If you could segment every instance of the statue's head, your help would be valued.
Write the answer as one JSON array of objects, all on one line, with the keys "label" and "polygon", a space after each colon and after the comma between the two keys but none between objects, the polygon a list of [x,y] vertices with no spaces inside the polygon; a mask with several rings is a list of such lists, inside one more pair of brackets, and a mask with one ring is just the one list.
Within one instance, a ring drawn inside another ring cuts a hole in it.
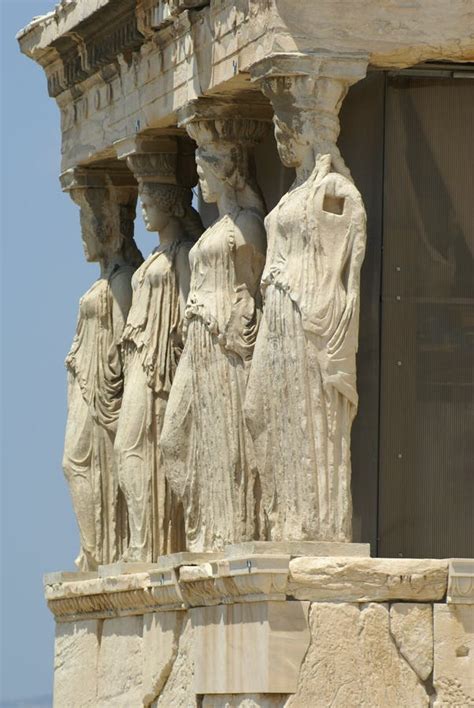
[{"label": "statue's head", "polygon": [[255,183],[253,160],[251,150],[262,138],[266,130],[266,124],[259,121],[240,119],[228,119],[224,120],[200,120],[186,125],[189,135],[197,142],[196,161],[199,182],[203,198],[208,203],[216,202],[224,190],[229,187],[237,194],[237,200],[241,202],[244,192],[248,195],[253,191],[255,206],[262,207],[262,201]]},{"label": "statue's head", "polygon": [[142,216],[146,229],[150,232],[163,232],[172,221],[180,228],[174,230],[175,237],[194,240],[202,233],[203,227],[199,214],[192,208],[192,186],[196,184],[197,178],[194,157],[194,147],[187,137],[165,136],[151,136],[136,140],[133,151],[125,152],[127,163],[137,181]]},{"label": "statue's head", "polygon": [[340,132],[339,111],[350,86],[365,76],[368,58],[365,54],[336,55],[323,51],[315,52],[283,52],[262,58],[252,65],[250,73],[253,80],[258,82],[263,93],[270,101],[274,110],[274,125],[278,151],[282,161],[287,167],[303,168],[302,173],[315,168],[319,157],[330,155],[332,168],[350,178],[350,174],[337,147],[337,140]]},{"label": "statue's head", "polygon": [[323,79],[318,83],[314,77],[306,75],[268,77],[262,80],[262,88],[271,101],[275,111],[273,120],[278,152],[284,165],[291,168],[297,168],[315,158],[321,146],[335,146],[339,132],[339,124],[336,109],[322,110],[320,105],[321,93],[326,93]]},{"label": "statue's head", "polygon": [[305,135],[300,129],[295,126],[296,120],[296,116],[289,120],[285,120],[285,118],[279,118],[275,113],[274,120],[274,131],[279,155],[282,162],[287,168],[297,168],[303,164],[308,154],[312,151],[312,147],[310,137]]},{"label": "statue's head", "polygon": [[147,231],[163,231],[173,219],[180,221],[183,225],[183,236],[186,235],[185,223],[192,212],[196,213],[192,208],[192,190],[188,187],[184,187],[174,184],[162,184],[158,182],[144,182],[140,183],[139,191],[142,215]]},{"label": "statue's head", "polygon": [[134,240],[134,222],[136,210],[136,189],[110,186],[106,187],[89,187],[71,190],[71,195],[80,208],[81,231],[85,257],[88,262],[95,262],[111,258],[116,255],[121,255],[133,265],[137,265],[141,262],[142,258]]},{"label": "statue's head", "polygon": [[88,262],[95,262],[100,260],[110,251],[115,251],[113,243],[116,239],[109,201],[109,190],[105,188],[91,188],[71,191],[73,198],[80,208],[80,214],[81,232],[85,257]]}]

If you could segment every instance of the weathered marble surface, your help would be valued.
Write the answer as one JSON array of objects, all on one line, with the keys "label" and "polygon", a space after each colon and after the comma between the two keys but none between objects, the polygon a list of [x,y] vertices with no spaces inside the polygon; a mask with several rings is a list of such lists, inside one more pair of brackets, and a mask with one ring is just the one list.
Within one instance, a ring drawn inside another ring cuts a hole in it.
[{"label": "weathered marble surface", "polygon": [[176,662],[186,619],[183,612],[167,612],[165,613],[151,613],[144,616],[143,633],[143,680],[142,693],[144,705],[149,705],[157,696],[161,695]]},{"label": "weathered marble surface", "polygon": [[201,237],[190,252],[191,274],[190,290],[185,312],[185,343],[168,402],[160,443],[169,482],[173,491],[183,504],[187,547],[192,552],[220,550],[229,543],[259,538],[258,480],[251,442],[245,424],[243,410],[249,363],[251,359],[261,311],[259,284],[265,258],[264,202],[254,180],[250,151],[264,134],[266,124],[254,120],[221,118],[218,104],[211,120],[212,102],[202,99],[208,113],[202,117],[198,103],[191,120],[184,118],[188,133],[197,142],[196,160],[202,195],[207,202],[217,203],[219,218]]},{"label": "weathered marble surface", "polygon": [[190,279],[189,252],[203,230],[201,219],[192,206],[192,187],[197,178],[192,151],[181,154],[182,145],[178,138],[171,136],[144,144],[140,141],[126,151],[119,147],[119,155],[126,159],[137,180],[143,218],[148,231],[159,232],[159,244],[132,277],[133,297],[121,341],[125,369],[124,392],[115,443],[119,482],[127,504],[130,534],[128,546],[124,549],[123,558],[131,562],[155,562],[160,555],[185,549],[182,509],[166,480],[158,444],[171,387],[183,346],[182,327]]},{"label": "weathered marble surface", "polygon": [[[55,656],[55,706],[134,705],[192,708],[202,704],[214,708],[302,708],[368,705],[379,708],[390,706],[469,706],[473,700],[474,606],[465,604],[453,606],[427,599],[433,591],[432,576],[425,572],[426,592],[416,585],[416,594],[425,600],[406,602],[348,602],[341,583],[340,592],[328,602],[308,600],[301,602],[283,597],[276,601],[264,596],[243,602],[239,589],[228,584],[226,598],[216,605],[215,586],[202,584],[199,605],[189,609],[184,597],[179,609],[166,604],[146,605],[147,593],[159,588],[165,592],[160,576],[146,573],[64,583],[46,588],[47,599],[81,597],[102,608],[102,618],[86,619],[90,606],[83,605],[76,618],[58,617]],[[192,578],[211,572],[214,563],[174,568],[176,593]],[[406,575],[408,566],[402,567],[399,559],[383,559],[392,566],[391,576]],[[130,604],[132,588],[141,592],[142,604]],[[411,560],[409,566],[422,568],[425,561]],[[117,595],[123,595],[122,609],[117,610]],[[277,559],[267,556],[269,564]]]},{"label": "weathered marble surface", "polygon": [[265,220],[269,248],[261,283],[264,297],[263,314],[250,370],[245,403],[246,422],[253,440],[262,493],[263,527],[266,537],[273,541],[297,540],[351,541],[352,533],[350,434],[358,403],[356,384],[356,355],[358,343],[360,272],[365,252],[366,217],[362,199],[335,143],[340,131],[338,112],[350,85],[365,76],[366,61],[363,57],[337,58],[315,53],[311,57],[279,55],[255,64],[251,73],[275,108],[275,135],[280,158],[285,166],[295,168],[296,178],[291,188]]},{"label": "weathered marble surface", "polygon": [[448,562],[444,560],[360,558],[342,558],[324,559],[298,558],[290,561],[289,574],[288,593],[299,599],[308,599],[316,601],[331,600],[340,600],[361,602],[399,600],[416,601],[430,601],[441,600],[446,593],[448,574]]},{"label": "weathered marble surface", "polygon": [[230,545],[225,548],[225,558],[241,557],[259,555],[288,555],[292,557],[299,557],[303,556],[314,557],[330,557],[339,556],[348,557],[355,556],[370,557],[370,545],[359,543],[349,543],[318,541],[283,541],[279,542],[259,541],[249,541]]},{"label": "weathered marble surface", "polygon": [[150,708],[168,708],[171,706],[178,708],[199,708],[194,690],[194,634],[192,630],[191,619],[186,616],[179,640],[177,655],[166,682],[160,694],[152,704],[150,704]]},{"label": "weathered marble surface", "polygon": [[260,694],[238,695],[224,694],[222,695],[212,695],[203,697],[202,708],[283,708],[289,698],[285,695],[272,694],[268,695]]},{"label": "weathered marble surface", "polygon": [[136,193],[133,178],[123,172],[76,170],[63,175],[63,185],[80,207],[82,236],[86,260],[100,264],[100,277],[81,299],[76,332],[66,363],[68,374],[68,408],[63,465],[79,527],[81,548],[76,564],[83,571],[94,570],[102,563],[109,563],[118,559],[128,543],[128,534],[126,510],[119,488],[113,448],[123,393],[123,361],[120,341],[131,304],[131,277],[143,259],[133,240]]},{"label": "weathered marble surface", "polygon": [[[366,0],[356,4],[351,0],[341,0],[336,4],[331,0],[299,0],[296,13],[293,0],[252,0],[199,3],[208,6],[190,12],[184,3],[170,24],[157,21],[156,8],[162,3],[153,0],[136,3],[120,0],[123,33],[117,25],[117,0],[83,0],[71,3],[27,26],[18,36],[21,50],[44,67],[62,114],[63,152],[63,170],[81,161],[105,156],[115,140],[135,134],[137,120],[141,130],[174,124],[174,114],[188,101],[210,91],[226,94],[248,88],[247,73],[254,62],[275,52],[296,51],[364,52],[372,65],[382,67],[408,67],[427,60],[474,61],[474,41],[471,30],[474,20],[474,7],[464,0],[418,0],[408,3],[402,0],[381,4]],[[107,46],[111,58],[106,71],[93,70],[96,47]],[[99,9],[114,21],[100,23],[102,35],[98,42],[96,24],[77,26]],[[71,85],[65,66],[73,54],[77,59],[77,76]],[[57,41],[59,37],[67,38],[60,52]],[[133,61],[126,60],[133,53]]]},{"label": "weathered marble surface", "polygon": [[[55,652],[54,704],[58,708],[75,708],[115,706],[125,708],[132,706],[149,706],[160,696],[160,705],[168,705],[166,695],[172,694],[174,702],[179,695],[186,692],[186,683],[173,687],[173,677],[179,669],[179,663],[183,658],[183,646],[189,643],[186,619],[182,612],[167,612],[100,620],[80,621],[57,625]],[[191,685],[187,695],[188,705],[196,705]]]},{"label": "weathered marble surface", "polygon": [[447,605],[441,604],[435,604],[433,609],[434,613],[434,670],[433,681],[436,692],[435,708],[445,708],[445,706],[474,706],[474,604]]},{"label": "weathered marble surface", "polygon": [[286,704],[288,708],[298,708],[302,706],[317,708],[357,706],[366,705],[372,708],[383,708],[399,706],[421,707],[429,705],[429,697],[424,687],[410,666],[399,653],[390,635],[388,604],[371,603],[365,606],[345,603],[313,603],[311,607],[310,622],[312,641],[302,666],[296,694],[290,697]]},{"label": "weathered marble surface", "polygon": [[431,604],[411,603],[392,603],[390,610],[390,631],[400,652],[404,657],[422,681],[426,681],[433,669],[433,612]]},{"label": "weathered marble surface", "polygon": [[139,706],[142,702],[143,666],[143,616],[131,616],[120,618],[115,618],[103,620],[100,633],[100,649],[98,654],[97,675],[97,690],[96,705],[101,708],[106,708],[110,706]]},{"label": "weathered marble surface", "polygon": [[195,638],[194,655],[194,689],[196,694],[294,693],[297,689],[300,667],[309,645],[308,611],[309,603],[297,602],[268,602],[226,605],[191,609],[190,613]]},{"label": "weathered marble surface", "polygon": [[97,667],[99,648],[99,637],[98,630],[101,620],[80,620],[66,624],[58,624],[56,628],[54,670],[54,705],[58,708],[62,706],[87,707],[94,708],[96,704],[98,677]]},{"label": "weathered marble surface", "polygon": [[113,615],[144,614],[152,610],[171,610],[220,604],[292,599],[316,601],[372,602],[401,601],[414,603],[439,601],[445,596],[447,584],[447,561],[430,561],[413,559],[315,558],[292,558],[287,555],[248,555],[238,558],[231,553],[229,557],[203,563],[197,554],[195,566],[189,556],[180,563],[175,556],[163,557],[160,565],[143,566],[142,572],[128,573],[126,567],[120,575],[121,564],[101,568],[99,576],[84,580],[79,573],[76,579],[68,577],[64,582],[54,574],[45,577],[45,593],[48,604],[58,621],[68,621],[79,616],[108,617]]}]

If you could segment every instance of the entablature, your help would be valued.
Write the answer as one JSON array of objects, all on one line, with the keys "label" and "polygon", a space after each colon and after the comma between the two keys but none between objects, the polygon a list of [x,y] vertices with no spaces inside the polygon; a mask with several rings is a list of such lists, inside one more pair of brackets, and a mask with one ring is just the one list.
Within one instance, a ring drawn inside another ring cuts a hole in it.
[{"label": "entablature", "polygon": [[324,52],[365,57],[370,66],[384,69],[409,67],[424,61],[467,62],[474,60],[474,7],[460,0],[452,0],[448,7],[443,0],[392,0],[381,7],[370,0],[355,3],[351,0],[339,2],[336,9],[332,0],[298,0],[297,7],[294,0],[105,0],[63,0],[55,11],[33,21],[18,36],[22,51],[43,66],[47,75],[49,92],[57,101],[61,111],[63,169],[113,156],[113,143],[146,130],[176,126],[178,111],[190,101],[204,95],[231,97],[233,101],[260,96],[260,90],[250,82],[250,70],[253,64],[275,54]]}]

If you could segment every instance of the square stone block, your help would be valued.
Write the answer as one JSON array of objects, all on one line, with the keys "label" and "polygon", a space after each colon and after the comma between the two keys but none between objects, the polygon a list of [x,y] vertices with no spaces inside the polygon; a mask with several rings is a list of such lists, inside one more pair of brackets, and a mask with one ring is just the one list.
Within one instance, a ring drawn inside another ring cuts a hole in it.
[{"label": "square stone block", "polygon": [[102,632],[97,670],[97,679],[98,683],[96,708],[129,708],[142,705],[143,681],[143,616],[127,616],[103,620]]},{"label": "square stone block", "polygon": [[451,559],[449,563],[449,573],[447,599],[448,604],[469,604],[474,605],[474,559]]},{"label": "square stone block", "polygon": [[156,697],[160,695],[170,675],[177,656],[180,636],[182,632],[185,619],[184,613],[179,611],[149,613],[143,616],[143,683],[142,687],[143,705],[148,706]]},{"label": "square stone block", "polygon": [[195,694],[292,693],[296,691],[301,664],[310,642],[308,623],[308,602],[291,601],[283,602],[270,601],[195,608],[190,609],[195,642]]},{"label": "square stone block", "polygon": [[434,604],[434,674],[433,681],[437,697],[434,704],[435,708],[443,708],[447,706],[474,706],[474,605],[462,604],[456,605]]},{"label": "square stone block", "polygon": [[80,621],[60,623],[56,625],[54,673],[54,706],[58,707],[83,708],[87,706],[95,707],[97,699],[97,666],[99,646],[99,630],[100,620],[85,620]]},{"label": "square stone block", "polygon": [[256,541],[251,541],[225,546],[225,557],[230,559],[237,558],[242,558],[253,555],[287,555],[291,557],[333,557],[337,556],[350,557],[370,557],[370,544],[342,542],[307,541],[286,541],[278,542]]}]

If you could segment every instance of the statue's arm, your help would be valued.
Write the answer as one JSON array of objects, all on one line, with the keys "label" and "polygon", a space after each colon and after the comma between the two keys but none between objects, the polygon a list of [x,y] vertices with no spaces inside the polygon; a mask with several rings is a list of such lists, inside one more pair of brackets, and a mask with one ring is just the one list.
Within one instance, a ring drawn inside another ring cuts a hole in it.
[{"label": "statue's arm", "polygon": [[266,234],[263,220],[253,213],[247,211],[240,214],[235,224],[235,273],[237,286],[242,285],[246,286],[249,292],[254,292],[255,288],[259,283],[265,260],[266,248]]},{"label": "statue's arm", "polygon": [[183,243],[176,256],[175,266],[177,272],[181,313],[184,313],[185,308],[190,288],[190,279],[191,275],[190,272],[189,253],[190,247]]},{"label": "statue's arm", "polygon": [[132,301],[132,290],[130,273],[127,271],[118,274],[110,280],[110,285],[112,296],[112,317],[114,336],[118,342],[122,334],[131,305]]},{"label": "statue's arm", "polygon": [[234,280],[235,292],[231,308],[230,316],[225,328],[226,342],[226,348],[236,353],[245,361],[250,360],[255,342],[259,319],[259,286],[265,260],[265,253],[266,239],[263,221],[251,213],[242,213],[234,228],[235,247],[234,258]]}]

